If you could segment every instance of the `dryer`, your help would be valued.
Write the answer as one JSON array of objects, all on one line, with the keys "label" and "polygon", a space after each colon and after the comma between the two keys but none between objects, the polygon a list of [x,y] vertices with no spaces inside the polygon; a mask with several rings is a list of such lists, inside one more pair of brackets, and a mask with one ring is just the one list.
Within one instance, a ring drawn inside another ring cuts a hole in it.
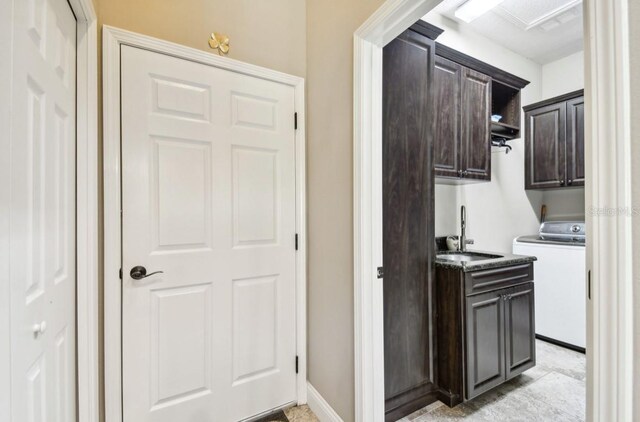
[{"label": "dryer", "polygon": [[537,260],[534,264],[536,294],[535,303],[536,337],[576,350],[584,351],[586,346],[586,270],[585,229],[584,222],[546,222],[542,224],[538,235],[517,237],[513,243],[513,254],[537,256]]}]

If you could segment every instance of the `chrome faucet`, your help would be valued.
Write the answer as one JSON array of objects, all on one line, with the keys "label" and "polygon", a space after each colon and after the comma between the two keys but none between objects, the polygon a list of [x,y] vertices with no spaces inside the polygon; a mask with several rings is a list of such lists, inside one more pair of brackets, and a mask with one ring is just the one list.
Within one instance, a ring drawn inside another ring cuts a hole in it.
[{"label": "chrome faucet", "polygon": [[461,216],[460,214],[461,222],[461,232],[460,236],[458,240],[458,251],[462,252],[466,252],[466,244],[474,244],[474,240],[466,238],[466,233],[465,235],[466,227],[466,208],[463,204],[461,207]]}]

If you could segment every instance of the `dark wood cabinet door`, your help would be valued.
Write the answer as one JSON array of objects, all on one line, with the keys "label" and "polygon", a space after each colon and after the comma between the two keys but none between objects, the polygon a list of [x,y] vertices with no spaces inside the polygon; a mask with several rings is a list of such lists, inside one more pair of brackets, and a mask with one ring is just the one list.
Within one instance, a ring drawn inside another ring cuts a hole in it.
[{"label": "dark wood cabinet door", "polygon": [[434,42],[408,29],[383,48],[383,262],[385,270],[383,298],[384,316],[385,404],[387,419],[397,420],[435,400],[433,377],[433,318],[432,314],[435,247],[434,230],[433,124],[434,120],[432,88],[434,57]]},{"label": "dark wood cabinet door", "polygon": [[463,67],[462,76],[462,104],[461,141],[462,157],[461,166],[464,178],[491,180],[491,151],[490,134],[491,128],[490,123],[491,101],[491,78],[486,75]]},{"label": "dark wood cabinet door", "polygon": [[584,186],[585,177],[584,154],[584,146],[585,138],[584,133],[585,129],[584,116],[584,96],[566,101],[567,113],[566,142],[567,156],[566,160],[567,182],[567,186]]},{"label": "dark wood cabinet door", "polygon": [[470,399],[502,383],[505,379],[504,343],[505,344],[503,290],[499,290],[467,297],[466,351],[467,371],[467,395],[466,399]]},{"label": "dark wood cabinet door", "polygon": [[453,177],[460,177],[460,142],[461,98],[462,66],[447,59],[435,56],[434,82],[435,110],[437,117],[435,121],[434,152],[434,167],[436,176]]},{"label": "dark wood cabinet door", "polygon": [[565,186],[565,167],[566,133],[565,129],[566,121],[566,104],[563,102],[549,105],[529,111],[525,114],[525,127],[526,131],[525,142],[525,189],[539,189]]},{"label": "dark wood cabinet door", "polygon": [[536,350],[535,341],[535,320],[534,297],[534,283],[525,283],[527,284],[510,289],[506,292],[505,309],[505,327],[506,333],[505,337],[506,353],[506,377],[509,379],[516,376],[535,365]]}]

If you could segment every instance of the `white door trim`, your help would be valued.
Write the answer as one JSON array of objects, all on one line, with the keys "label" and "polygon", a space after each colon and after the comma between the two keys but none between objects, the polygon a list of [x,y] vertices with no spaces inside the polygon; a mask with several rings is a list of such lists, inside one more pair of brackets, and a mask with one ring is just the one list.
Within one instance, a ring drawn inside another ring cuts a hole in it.
[{"label": "white door trim", "polygon": [[[76,206],[76,257],[77,333],[78,421],[98,422],[99,412],[98,289],[98,178],[97,145],[97,17],[91,0],[69,0],[77,21],[77,65],[76,174],[77,201]],[[0,315],[0,335],[3,339],[0,354],[2,362],[0,369],[0,420],[11,420],[10,389],[10,350],[11,340],[9,330],[10,306],[5,302],[10,296],[8,292],[10,281],[3,278],[9,271],[8,253],[3,253],[9,237],[4,236],[0,247],[0,255],[8,259],[0,261],[0,287],[0,309],[7,310]],[[3,92],[9,96],[0,98],[0,133],[3,141],[0,145],[3,151],[10,138],[11,129],[10,118],[10,107],[12,60],[4,60],[0,66],[0,78],[7,87]],[[2,4],[0,22],[3,28],[1,46],[10,58],[11,34],[13,30],[13,0]],[[6,180],[11,164],[0,160],[2,180]],[[4,186],[0,191],[0,203],[8,204],[8,192]],[[7,229],[8,220],[2,218],[0,222],[0,231]],[[8,158],[9,153],[0,155]]]},{"label": "white door trim", "polygon": [[[587,268],[591,273],[591,299],[587,304],[587,421],[637,421],[640,415],[633,413],[634,364],[634,360],[633,331],[634,309],[633,305],[632,200],[631,189],[633,181],[631,175],[630,82],[628,0],[586,0],[585,5],[585,34],[586,158],[586,181],[585,190],[587,215]],[[608,209],[627,210],[611,215],[594,213],[589,211]]]},{"label": "white door trim", "polygon": [[103,34],[103,80],[104,214],[104,314],[105,328],[104,340],[105,354],[105,406],[106,420],[113,422],[122,421],[122,400],[121,353],[122,349],[121,312],[121,281],[118,276],[121,265],[121,210],[120,116],[120,49],[122,45],[132,46],[284,84],[294,88],[295,109],[298,114],[298,128],[296,134],[296,230],[299,236],[299,248],[296,257],[296,341],[299,360],[299,371],[297,375],[297,400],[299,404],[306,403],[307,392],[306,373],[306,241],[305,122],[304,79],[165,41],[104,25]]},{"label": "white door trim", "polygon": [[[382,47],[437,5],[441,0],[388,0],[354,33],[354,231],[355,413],[357,422],[384,421],[384,360],[382,283],[376,279],[376,267],[382,265],[382,164],[381,150]],[[629,87],[629,67],[628,0],[585,0],[585,7],[585,94],[588,105],[586,159],[587,166],[586,209],[627,207],[631,211],[631,189]],[[619,215],[606,218],[586,218],[589,236],[587,268],[592,272],[592,300],[588,302],[588,371],[587,386],[588,420],[632,420],[633,366],[633,332],[631,215]]]},{"label": "white door trim", "polygon": [[[10,219],[8,211],[11,198],[11,187],[8,182],[0,183],[0,308],[0,421],[11,421],[11,307],[10,252]],[[3,58],[0,62],[0,180],[5,181],[11,180],[11,146],[12,102],[13,94],[12,90],[13,72],[13,13],[14,1],[0,2],[0,48]]]},{"label": "white door trim", "polygon": [[431,10],[441,0],[388,0],[354,33],[354,285],[355,415],[358,422],[384,422],[384,354],[383,331],[383,303],[382,280],[377,279],[376,268],[382,265],[382,47]]},{"label": "white door trim", "polygon": [[98,58],[97,17],[92,0],[69,0],[77,20],[77,136],[76,159],[76,227],[77,285],[76,289],[77,307],[77,377],[78,421],[95,422],[100,420],[99,332],[99,241],[98,218]]}]

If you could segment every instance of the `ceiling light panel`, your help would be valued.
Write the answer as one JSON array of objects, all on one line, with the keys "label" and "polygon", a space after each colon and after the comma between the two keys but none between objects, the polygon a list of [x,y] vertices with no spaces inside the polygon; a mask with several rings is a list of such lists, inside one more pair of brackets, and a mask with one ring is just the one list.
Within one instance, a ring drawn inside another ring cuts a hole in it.
[{"label": "ceiling light panel", "polygon": [[469,23],[481,16],[498,5],[505,0],[468,0],[455,11],[455,16],[465,22]]}]

